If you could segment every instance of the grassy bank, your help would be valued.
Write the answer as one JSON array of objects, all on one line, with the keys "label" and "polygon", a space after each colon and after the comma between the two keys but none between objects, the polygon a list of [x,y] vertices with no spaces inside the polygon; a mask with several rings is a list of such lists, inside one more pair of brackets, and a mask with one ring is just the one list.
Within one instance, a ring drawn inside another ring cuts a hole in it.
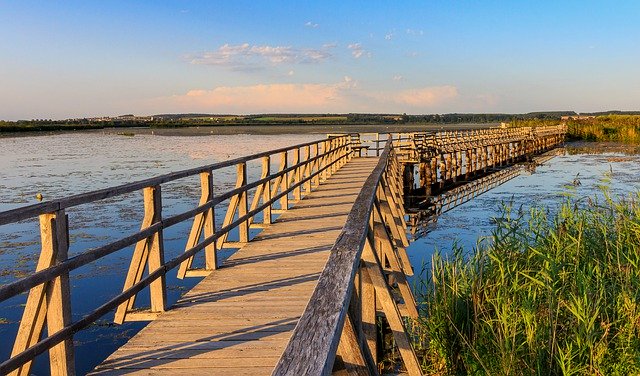
[{"label": "grassy bank", "polygon": [[593,199],[567,201],[552,219],[543,209],[533,209],[525,215],[506,207],[491,237],[469,255],[458,249],[448,259],[436,254],[423,286],[424,318],[421,323],[425,366],[429,374],[528,375],[623,375],[640,374],[640,193],[631,199],[617,201],[607,198],[599,203]]},{"label": "grassy bank", "polygon": [[[566,123],[568,128],[567,139],[572,140],[596,141],[605,142],[619,142],[633,144],[640,144],[640,115],[623,115],[614,114],[591,117],[578,118],[562,121]],[[556,125],[561,122],[557,119],[523,119],[521,120],[511,120],[510,125],[516,127],[532,127],[552,125]]]},{"label": "grassy bank", "polygon": [[598,116],[592,119],[574,120],[568,122],[568,137],[576,139],[591,141],[608,141],[640,144],[640,115],[608,115],[606,116]]}]

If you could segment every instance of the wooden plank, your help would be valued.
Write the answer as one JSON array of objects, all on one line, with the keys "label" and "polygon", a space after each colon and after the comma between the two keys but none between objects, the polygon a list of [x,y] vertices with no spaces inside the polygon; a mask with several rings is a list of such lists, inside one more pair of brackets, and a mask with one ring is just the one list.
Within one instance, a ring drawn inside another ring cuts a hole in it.
[{"label": "wooden plank", "polygon": [[[226,364],[224,374],[242,374],[241,368],[236,368],[233,362],[251,369],[265,359],[270,361],[269,374],[284,350],[294,329],[305,309],[334,244],[365,181],[378,160],[363,158],[349,162],[315,190],[304,198],[233,255],[218,269],[214,271],[178,301],[174,308],[162,314],[107,359],[100,367],[99,373],[136,370],[125,364],[132,359],[141,360],[154,370],[158,369],[185,370],[189,367],[207,367],[218,370],[217,359],[238,359]],[[250,355],[253,349],[269,352],[263,356]],[[340,201],[334,197],[337,189],[343,197]],[[200,349],[196,357],[188,349]],[[214,358],[216,362],[204,362]],[[193,359],[198,361],[191,366]]]}]

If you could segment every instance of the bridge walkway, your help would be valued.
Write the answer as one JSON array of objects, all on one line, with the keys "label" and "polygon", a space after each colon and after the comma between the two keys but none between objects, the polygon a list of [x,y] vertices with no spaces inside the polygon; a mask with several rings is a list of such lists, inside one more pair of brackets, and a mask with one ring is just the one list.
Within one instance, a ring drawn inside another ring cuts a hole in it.
[{"label": "bridge walkway", "polygon": [[134,374],[139,375],[184,375],[213,374],[236,375],[270,375],[286,346],[293,330],[304,311],[327,260],[329,252],[341,231],[350,210],[364,183],[379,160],[375,156],[353,159],[310,194],[298,202],[226,261],[220,269],[214,271],[180,299],[174,306],[144,328],[94,370],[93,374],[106,375]]}]

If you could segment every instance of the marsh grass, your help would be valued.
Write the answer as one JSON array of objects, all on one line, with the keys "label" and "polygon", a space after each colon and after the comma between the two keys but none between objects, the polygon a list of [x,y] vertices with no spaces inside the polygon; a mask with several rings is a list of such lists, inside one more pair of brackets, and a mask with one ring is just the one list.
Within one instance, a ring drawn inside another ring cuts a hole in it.
[{"label": "marsh grass", "polygon": [[608,141],[640,144],[640,116],[636,115],[608,115],[606,116],[599,116],[593,119],[571,121],[567,123],[568,129],[568,137],[575,139],[591,141]]},{"label": "marsh grass", "polygon": [[602,198],[577,199],[569,196],[554,216],[544,209],[514,210],[513,205],[505,205],[491,236],[483,241],[468,255],[458,246],[448,258],[436,252],[422,282],[423,318],[418,326],[417,345],[423,356],[424,367],[428,374],[449,375],[460,374],[483,375],[623,375],[640,374],[640,192],[624,199],[613,200],[604,186]]}]

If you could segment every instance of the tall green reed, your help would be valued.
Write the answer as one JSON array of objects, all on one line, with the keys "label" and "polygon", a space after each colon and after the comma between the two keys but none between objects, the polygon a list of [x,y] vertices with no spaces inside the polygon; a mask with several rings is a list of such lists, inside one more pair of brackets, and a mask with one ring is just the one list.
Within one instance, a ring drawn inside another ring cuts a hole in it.
[{"label": "tall green reed", "polygon": [[425,369],[429,374],[531,375],[623,375],[640,373],[640,194],[614,201],[604,187],[604,199],[589,198],[584,200],[568,197],[554,216],[541,208],[533,208],[526,212],[505,205],[491,235],[485,239],[468,255],[458,246],[446,257],[436,251],[422,281],[423,318],[420,327]]}]

